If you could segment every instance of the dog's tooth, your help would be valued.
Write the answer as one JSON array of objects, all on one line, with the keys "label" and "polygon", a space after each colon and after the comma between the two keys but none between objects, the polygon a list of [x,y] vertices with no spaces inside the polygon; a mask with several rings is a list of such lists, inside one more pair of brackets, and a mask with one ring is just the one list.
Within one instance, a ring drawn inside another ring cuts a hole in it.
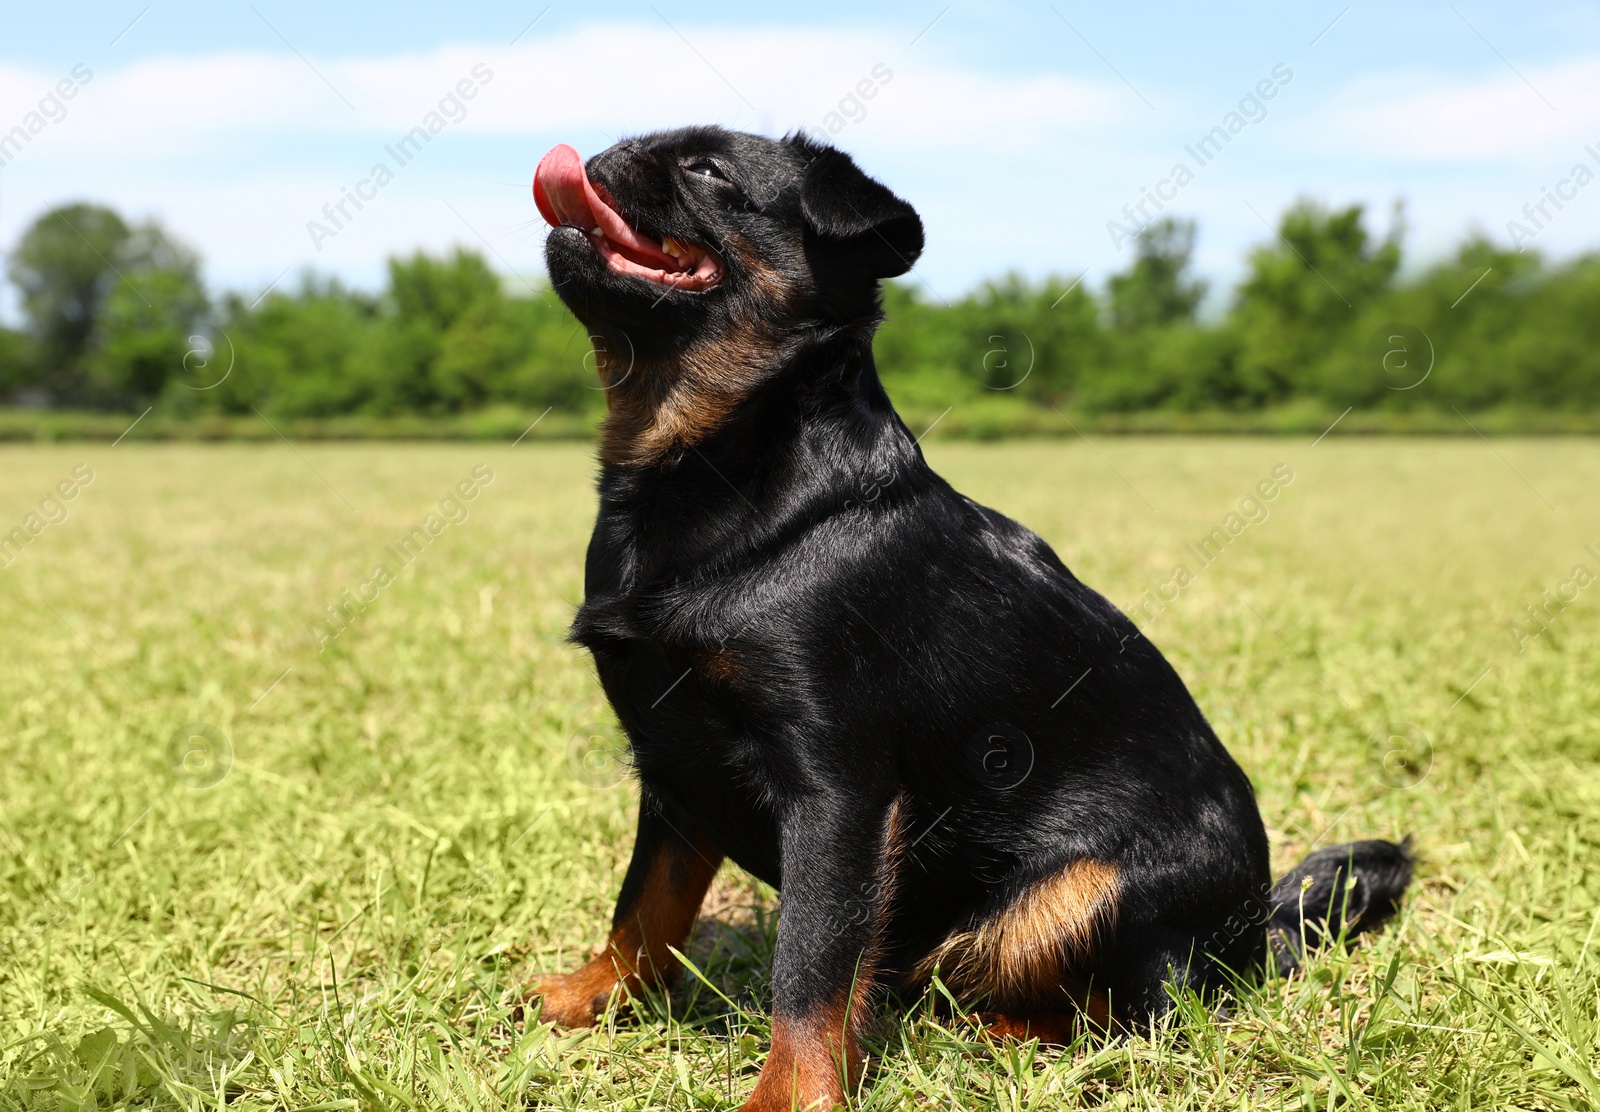
[{"label": "dog's tooth", "polygon": [[668,236],[663,238],[661,242],[663,251],[667,254],[671,255],[676,258],[681,257],[682,252],[682,248],[674,238]]}]

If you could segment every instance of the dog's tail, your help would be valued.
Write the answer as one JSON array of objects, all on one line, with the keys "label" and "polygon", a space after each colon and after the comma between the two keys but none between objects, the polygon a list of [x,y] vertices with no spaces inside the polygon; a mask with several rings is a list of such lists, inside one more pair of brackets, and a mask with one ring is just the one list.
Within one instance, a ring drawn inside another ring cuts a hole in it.
[{"label": "dog's tail", "polygon": [[1268,923],[1268,941],[1272,959],[1281,975],[1287,975],[1300,965],[1307,949],[1344,934],[1346,938],[1378,928],[1396,912],[1401,898],[1411,881],[1413,865],[1409,836],[1399,844],[1380,840],[1366,840],[1317,850],[1277,881],[1271,892],[1272,913]]}]

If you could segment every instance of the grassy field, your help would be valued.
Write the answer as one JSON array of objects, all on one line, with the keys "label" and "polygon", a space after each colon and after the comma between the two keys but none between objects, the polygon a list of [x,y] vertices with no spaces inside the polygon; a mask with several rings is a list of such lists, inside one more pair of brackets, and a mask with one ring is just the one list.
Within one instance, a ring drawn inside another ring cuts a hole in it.
[{"label": "grassy field", "polygon": [[[1305,435],[1309,440],[1337,422],[1340,435],[1410,435],[1475,437],[1480,432],[1503,436],[1600,435],[1600,412],[1545,410],[1505,407],[1462,414],[1452,410],[1343,410],[1307,400],[1254,410],[1098,412],[1063,410],[993,393],[955,405],[899,406],[910,428],[923,430],[937,423],[936,438],[987,441],[1012,438],[1075,440],[1080,433],[1108,435]],[[259,414],[178,416],[159,404],[142,413],[0,407],[0,443],[230,441],[281,443],[282,438],[313,442],[383,440],[436,441],[592,440],[603,412],[597,399],[595,409],[582,413],[501,405],[453,414],[350,415],[317,418]]]},{"label": "grassy field", "polygon": [[[736,1107],[758,1072],[777,897],[724,871],[687,955],[700,975],[587,1033],[522,1022],[511,1010],[515,985],[534,971],[568,967],[602,938],[629,849],[635,796],[587,658],[563,642],[594,504],[588,448],[577,444],[0,446],[0,531],[50,521],[0,574],[0,1108],[498,1109]],[[1600,444],[1582,440],[1233,439],[931,445],[932,461],[962,489],[1028,523],[1125,610],[1170,585],[1178,562],[1193,582],[1142,617],[1256,784],[1280,868],[1314,843],[1412,833],[1419,880],[1398,924],[1362,949],[1316,960],[1304,974],[1240,995],[1224,1018],[1187,1006],[1155,1038],[1089,1040],[1063,1051],[988,1042],[919,1006],[878,1024],[862,1108],[1591,1108],[1600,1103]],[[1209,568],[1188,549],[1282,463],[1295,477]],[[473,490],[407,568],[386,547],[423,525],[460,483]],[[365,611],[333,627],[324,610],[365,594]],[[1544,629],[1524,609],[1560,591]]]}]

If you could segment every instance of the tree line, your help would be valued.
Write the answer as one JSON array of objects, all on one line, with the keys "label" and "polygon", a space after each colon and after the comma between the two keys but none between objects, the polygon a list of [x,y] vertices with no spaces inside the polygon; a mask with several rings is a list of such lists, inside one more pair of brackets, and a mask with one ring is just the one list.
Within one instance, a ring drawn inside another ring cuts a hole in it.
[{"label": "tree line", "polygon": [[[1450,257],[1402,274],[1402,223],[1375,234],[1361,205],[1334,210],[1304,199],[1283,213],[1274,236],[1251,250],[1244,276],[1217,313],[1202,314],[1208,288],[1193,272],[1194,222],[1167,218],[1143,228],[1128,267],[1097,289],[1063,276],[1033,282],[1011,274],[945,304],[912,280],[889,285],[876,353],[886,386],[902,406],[943,407],[986,396],[1092,412],[1250,410],[1296,402],[1389,409],[1598,411],[1600,399],[1600,254],[1554,263],[1473,236]],[[299,417],[445,415],[505,404],[583,413],[602,407],[584,331],[548,289],[512,289],[473,251],[391,258],[383,291],[367,294],[311,272],[253,302],[234,292],[212,298],[203,286],[198,255],[155,222],[132,223],[105,207],[77,203],[51,211],[32,223],[6,261],[6,274],[20,293],[24,327],[0,330],[0,399],[15,404],[131,411],[160,401],[173,415],[250,412]]]}]

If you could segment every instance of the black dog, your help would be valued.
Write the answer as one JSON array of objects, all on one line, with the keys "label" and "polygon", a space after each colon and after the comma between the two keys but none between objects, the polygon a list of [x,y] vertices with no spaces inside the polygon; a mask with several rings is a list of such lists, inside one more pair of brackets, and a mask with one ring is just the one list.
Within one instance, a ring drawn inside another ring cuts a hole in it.
[{"label": "black dog", "polygon": [[1266,838],[1251,788],[1166,660],[1119,610],[1077,580],[1039,536],[956,492],[930,470],[880,384],[871,355],[882,279],[905,273],[924,245],[918,214],[839,151],[798,136],[778,141],[704,127],[624,140],[584,165],[570,147],[556,147],[539,165],[534,195],[551,225],[546,260],[555,289],[591,333],[609,403],[601,447],[600,511],[586,561],[586,596],[571,635],[592,652],[605,690],[630,740],[642,789],[637,838],[606,948],[581,970],[536,984],[545,1019],[587,1025],[617,989],[666,980],[718,865],[726,856],[783,892],[773,983],[773,1046],[747,1110],[839,1102],[861,1067],[857,1036],[875,986],[916,992],[934,975],[1002,1034],[1069,1039],[1077,1022],[1139,1026],[1170,1007],[1169,984],[1208,991],[1267,959],[1292,970],[1307,935],[1368,930],[1392,914],[1412,872],[1404,847],[1371,841],[1319,852],[1272,888]]}]

